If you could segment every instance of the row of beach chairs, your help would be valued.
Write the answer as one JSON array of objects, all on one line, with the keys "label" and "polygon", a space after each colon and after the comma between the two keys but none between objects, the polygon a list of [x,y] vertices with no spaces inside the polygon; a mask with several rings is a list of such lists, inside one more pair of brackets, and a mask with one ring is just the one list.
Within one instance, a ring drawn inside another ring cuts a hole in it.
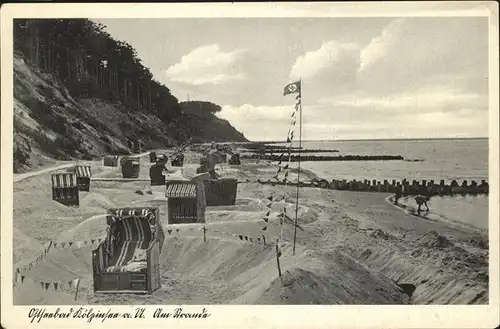
[{"label": "row of beach chairs", "polygon": [[[151,185],[162,185],[166,187],[165,195],[169,201],[169,213],[172,215],[168,222],[176,223],[183,222],[204,222],[204,206],[213,206],[234,205],[236,201],[237,188],[238,180],[229,178],[223,179],[210,179],[209,173],[201,173],[194,177],[192,181],[163,181],[162,184],[155,184],[151,179]],[[90,182],[92,174],[91,167],[87,165],[78,165],[69,173],[58,173],[52,175],[52,199],[62,204],[69,206],[79,206],[79,191],[90,191]],[[126,167],[131,162],[133,163],[139,159],[134,157],[132,161],[128,158],[122,160],[122,167]]]}]

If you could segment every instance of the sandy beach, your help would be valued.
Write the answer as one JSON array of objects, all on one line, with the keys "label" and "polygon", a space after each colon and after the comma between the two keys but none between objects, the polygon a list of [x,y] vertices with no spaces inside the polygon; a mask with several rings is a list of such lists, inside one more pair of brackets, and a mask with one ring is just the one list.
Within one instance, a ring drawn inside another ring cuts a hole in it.
[{"label": "sandy beach", "polygon": [[[244,160],[240,166],[218,165],[217,173],[222,177],[229,177],[252,181],[238,184],[236,206],[206,207],[207,242],[203,241],[202,224],[166,225],[166,201],[163,187],[150,187],[148,182],[92,182],[90,192],[80,192],[80,208],[65,207],[51,199],[50,172],[46,171],[15,182],[13,218],[14,231],[14,269],[21,268],[39,256],[50,239],[54,242],[48,253],[30,270],[22,271],[23,282],[18,278],[14,288],[14,304],[228,304],[484,304],[488,302],[488,233],[482,230],[441,220],[430,215],[425,218],[415,216],[404,207],[396,207],[390,203],[390,194],[341,191],[301,187],[296,255],[292,256],[293,224],[285,220],[283,254],[280,259],[283,276],[279,278],[276,263],[275,242],[280,233],[279,221],[276,216],[284,204],[294,214],[296,188],[258,184],[254,182],[258,178],[266,180],[274,175],[277,168],[266,161]],[[161,288],[151,295],[93,295],[91,252],[105,232],[105,214],[110,207],[159,206],[166,237],[161,256]],[[121,177],[120,168],[102,167],[102,161],[84,161],[92,166],[93,178]],[[189,178],[194,176],[199,162],[199,155],[187,153],[184,167],[171,176]],[[78,299],[74,301],[74,291],[68,286],[46,289],[39,283],[68,282],[75,278],[81,278]],[[267,212],[266,197],[276,195],[265,236],[266,244],[262,242],[263,215]],[[150,164],[147,156],[142,156],[140,177],[147,179]],[[304,170],[300,180],[311,180],[315,175]],[[289,176],[292,181],[296,179],[296,171]]]}]

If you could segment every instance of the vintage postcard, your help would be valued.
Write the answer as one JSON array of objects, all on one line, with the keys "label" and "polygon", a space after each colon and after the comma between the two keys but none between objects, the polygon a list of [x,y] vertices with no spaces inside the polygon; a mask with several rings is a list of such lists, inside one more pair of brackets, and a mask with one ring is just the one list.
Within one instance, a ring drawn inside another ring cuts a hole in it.
[{"label": "vintage postcard", "polygon": [[499,324],[499,212],[498,3],[492,2],[266,3],[104,4],[10,4],[1,7],[2,94],[1,323],[4,328],[139,328],[496,328]]}]

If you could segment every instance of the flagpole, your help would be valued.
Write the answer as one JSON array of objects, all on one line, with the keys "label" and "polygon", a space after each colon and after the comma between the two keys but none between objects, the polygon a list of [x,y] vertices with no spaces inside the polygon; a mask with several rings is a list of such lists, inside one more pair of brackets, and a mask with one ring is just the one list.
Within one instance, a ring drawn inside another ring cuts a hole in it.
[{"label": "flagpole", "polygon": [[299,90],[299,127],[299,149],[297,181],[296,203],[295,216],[294,234],[293,247],[293,255],[295,255],[296,244],[297,226],[298,216],[299,194],[300,179],[301,163],[301,155],[302,149],[301,145],[302,139],[302,82],[300,77],[299,82],[300,89]]}]

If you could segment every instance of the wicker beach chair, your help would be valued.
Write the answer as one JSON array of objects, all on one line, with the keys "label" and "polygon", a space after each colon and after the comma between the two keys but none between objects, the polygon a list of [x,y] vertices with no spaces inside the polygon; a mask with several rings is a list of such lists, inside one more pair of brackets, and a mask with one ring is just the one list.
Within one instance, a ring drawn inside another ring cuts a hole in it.
[{"label": "wicker beach chair", "polygon": [[107,236],[92,253],[94,291],[98,293],[151,293],[160,287],[160,270],[159,257],[163,248],[164,234],[160,221],[160,213],[158,208],[140,207],[138,208],[126,208],[110,209],[106,219],[108,227],[108,232]]},{"label": "wicker beach chair", "polygon": [[58,202],[67,206],[79,206],[79,190],[77,180],[77,175],[74,173],[60,173],[56,174],[52,174],[52,199]]}]

